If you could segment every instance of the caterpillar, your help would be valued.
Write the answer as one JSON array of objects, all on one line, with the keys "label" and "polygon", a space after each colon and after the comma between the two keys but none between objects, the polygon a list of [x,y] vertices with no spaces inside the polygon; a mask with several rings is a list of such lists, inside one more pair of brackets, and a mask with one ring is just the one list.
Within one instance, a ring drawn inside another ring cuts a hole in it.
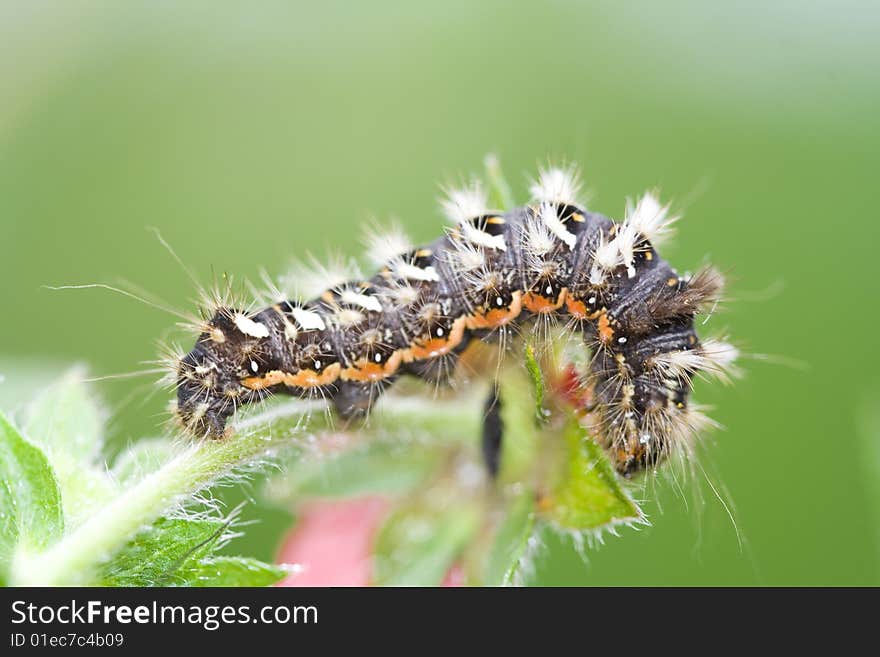
[{"label": "caterpillar", "polygon": [[427,245],[411,247],[401,235],[375,236],[366,247],[378,273],[333,283],[313,299],[281,299],[256,313],[222,305],[206,316],[194,348],[176,363],[177,417],[192,434],[223,438],[228,418],[241,406],[260,401],[276,391],[298,396],[324,395],[343,418],[365,415],[382,392],[400,376],[408,375],[439,383],[447,381],[462,351],[474,341],[491,341],[507,331],[522,329],[542,319],[564,319],[574,326],[593,354],[582,384],[590,387],[598,437],[619,472],[626,476],[652,466],[681,446],[687,447],[709,422],[689,400],[694,376],[701,373],[727,380],[735,371],[736,348],[721,340],[699,340],[694,318],[717,305],[725,281],[717,270],[708,266],[693,275],[680,275],[655,251],[677,218],[650,193],[627,205],[622,222],[588,210],[580,198],[580,178],[575,167],[540,169],[527,205],[503,211],[490,209],[484,186],[478,181],[448,193],[441,206],[450,223],[442,237]]}]

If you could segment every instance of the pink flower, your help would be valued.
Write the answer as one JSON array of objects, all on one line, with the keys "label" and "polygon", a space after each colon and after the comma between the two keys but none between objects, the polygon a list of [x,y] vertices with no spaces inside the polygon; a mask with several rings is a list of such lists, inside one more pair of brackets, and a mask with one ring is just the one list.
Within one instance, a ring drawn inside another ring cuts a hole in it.
[{"label": "pink flower", "polygon": [[[295,571],[279,583],[278,586],[367,586],[371,584],[373,542],[391,506],[387,499],[375,495],[349,500],[317,501],[309,502],[301,507],[296,526],[285,539],[279,552],[278,562],[294,566]],[[446,575],[442,586],[462,586],[465,582],[461,567],[453,566]]]}]

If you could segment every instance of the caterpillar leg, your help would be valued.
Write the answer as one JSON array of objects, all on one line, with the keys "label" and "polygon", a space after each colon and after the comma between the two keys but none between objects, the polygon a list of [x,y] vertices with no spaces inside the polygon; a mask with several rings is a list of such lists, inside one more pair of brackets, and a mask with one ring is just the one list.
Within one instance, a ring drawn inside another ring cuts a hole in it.
[{"label": "caterpillar leg", "polygon": [[375,403],[391,383],[391,379],[376,383],[366,383],[351,381],[345,381],[339,382],[332,396],[333,405],[341,418],[346,419],[352,419],[367,416]]},{"label": "caterpillar leg", "polygon": [[485,401],[481,440],[481,446],[483,461],[491,477],[496,478],[500,469],[500,462],[504,428],[501,416],[501,401],[496,384]]}]

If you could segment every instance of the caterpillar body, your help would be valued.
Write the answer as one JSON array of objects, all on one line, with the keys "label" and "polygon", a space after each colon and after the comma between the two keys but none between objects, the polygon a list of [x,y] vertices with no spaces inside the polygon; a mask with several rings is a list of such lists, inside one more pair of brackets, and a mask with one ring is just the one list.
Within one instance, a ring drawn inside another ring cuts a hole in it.
[{"label": "caterpillar body", "polygon": [[377,397],[399,376],[410,375],[437,382],[446,381],[462,351],[475,340],[489,341],[505,331],[522,329],[540,318],[562,318],[576,328],[593,353],[583,384],[591,388],[598,436],[620,473],[628,475],[655,464],[677,448],[687,447],[708,421],[688,401],[694,375],[702,373],[724,378],[734,372],[735,348],[719,340],[700,341],[694,327],[695,316],[717,303],[724,281],[717,271],[709,267],[692,276],[680,276],[654,249],[676,218],[649,193],[629,207],[620,223],[587,209],[578,197],[579,181],[574,168],[541,170],[528,205],[504,211],[490,209],[481,184],[450,192],[442,207],[453,224],[440,239],[415,249],[396,236],[371,239],[369,254],[379,267],[374,277],[342,281],[309,300],[281,300],[255,313],[219,306],[205,322],[194,348],[177,362],[177,415],[193,434],[223,437],[227,420],[240,406],[262,400],[275,391],[299,396],[324,395],[344,417],[366,414]]}]

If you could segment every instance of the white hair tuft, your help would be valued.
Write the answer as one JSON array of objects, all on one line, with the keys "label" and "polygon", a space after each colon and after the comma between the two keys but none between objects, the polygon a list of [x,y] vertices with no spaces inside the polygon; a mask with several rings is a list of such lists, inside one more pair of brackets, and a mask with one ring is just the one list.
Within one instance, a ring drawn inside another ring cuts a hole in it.
[{"label": "white hair tuft", "polygon": [[530,186],[530,192],[533,200],[543,203],[558,203],[579,205],[578,197],[581,186],[578,170],[572,165],[564,168],[558,167],[540,168],[537,180]]},{"label": "white hair tuft", "polygon": [[631,226],[634,231],[645,236],[655,245],[660,243],[671,234],[671,226],[680,217],[670,214],[670,205],[662,205],[656,195],[647,191],[635,204],[628,202],[627,204],[625,225]]},{"label": "white hair tuft", "polygon": [[462,188],[445,189],[445,198],[441,199],[441,207],[446,217],[455,224],[463,224],[473,219],[490,213],[488,206],[488,198],[481,181],[475,179],[468,185]]},{"label": "white hair tuft", "polygon": [[389,228],[381,229],[377,227],[370,228],[365,237],[364,242],[367,252],[367,257],[378,267],[385,266],[394,259],[412,250],[413,246],[406,234],[394,223]]}]

